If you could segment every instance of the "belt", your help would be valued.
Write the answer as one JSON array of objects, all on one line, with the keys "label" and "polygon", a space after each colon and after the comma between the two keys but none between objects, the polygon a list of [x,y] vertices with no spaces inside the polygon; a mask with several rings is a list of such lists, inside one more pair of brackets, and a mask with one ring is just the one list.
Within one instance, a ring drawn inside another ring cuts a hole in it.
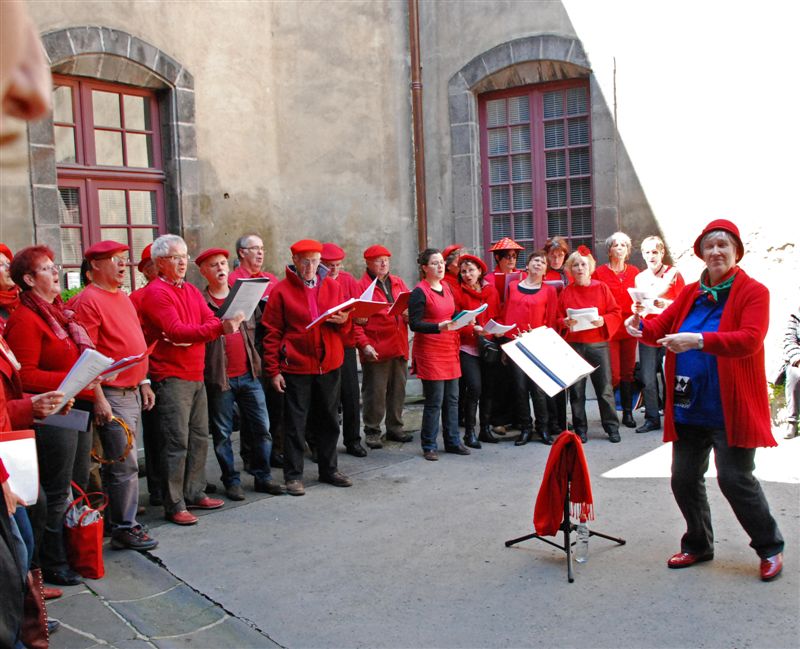
[{"label": "belt", "polygon": [[109,390],[121,392],[125,392],[138,390],[139,386],[123,387],[113,386],[107,385],[103,385],[102,388],[104,391]]}]

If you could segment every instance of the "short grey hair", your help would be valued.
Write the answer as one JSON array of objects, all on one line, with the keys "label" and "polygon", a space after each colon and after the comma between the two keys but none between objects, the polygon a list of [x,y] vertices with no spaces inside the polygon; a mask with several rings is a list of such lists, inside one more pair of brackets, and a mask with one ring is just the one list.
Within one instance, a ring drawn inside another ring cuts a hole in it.
[{"label": "short grey hair", "polygon": [[237,239],[235,246],[237,257],[239,257],[239,250],[245,249],[248,239],[255,237],[261,239],[263,244],[263,238],[257,233],[252,232],[243,235]]},{"label": "short grey hair", "polygon": [[154,260],[158,258],[163,258],[169,256],[171,247],[176,244],[180,244],[187,247],[184,239],[178,235],[172,234],[167,234],[159,237],[153,242],[151,249],[151,258]]},{"label": "short grey hair", "polygon": [[656,249],[663,254],[667,253],[666,252],[666,248],[664,243],[660,236],[653,235],[649,236],[642,240],[641,244],[640,249],[643,250],[649,245],[655,246]]},{"label": "short grey hair", "polygon": [[632,250],[632,242],[629,236],[622,232],[618,231],[608,237],[605,242],[607,253],[610,253],[611,247],[617,242],[621,242],[625,244],[627,251],[626,260],[630,257]]}]

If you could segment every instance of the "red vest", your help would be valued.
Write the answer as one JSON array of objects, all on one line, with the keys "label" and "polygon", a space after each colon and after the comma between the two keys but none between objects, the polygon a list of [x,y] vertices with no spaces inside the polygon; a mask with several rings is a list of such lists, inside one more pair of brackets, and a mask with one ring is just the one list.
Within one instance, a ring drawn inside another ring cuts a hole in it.
[{"label": "red vest", "polygon": [[[459,332],[442,331],[437,334],[427,334],[415,332],[412,354],[412,373],[425,380],[449,380],[461,377],[459,354]],[[426,303],[423,322],[436,323],[452,319],[455,309],[454,295],[447,283],[442,283],[443,295],[436,293],[425,280],[415,286],[425,293]]]}]

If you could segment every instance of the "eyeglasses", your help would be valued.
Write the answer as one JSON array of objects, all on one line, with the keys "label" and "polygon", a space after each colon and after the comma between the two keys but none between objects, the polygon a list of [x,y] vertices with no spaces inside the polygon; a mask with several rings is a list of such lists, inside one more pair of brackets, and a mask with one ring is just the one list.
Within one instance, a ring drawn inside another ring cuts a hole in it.
[{"label": "eyeglasses", "polygon": [[182,261],[190,261],[191,257],[187,254],[181,255],[169,255],[162,258],[172,261],[174,263],[178,263]]},{"label": "eyeglasses", "polygon": [[252,246],[248,247],[242,248],[242,250],[250,251],[263,252],[264,250],[264,246]]},{"label": "eyeglasses", "polygon": [[4,270],[8,270],[10,267],[10,263],[8,262],[2,262],[4,263],[0,263],[0,269]]},{"label": "eyeglasses", "polygon": [[42,272],[56,274],[62,270],[62,266],[58,264],[52,264],[36,270],[35,273]]},{"label": "eyeglasses", "polygon": [[129,261],[129,257],[118,256],[113,256],[102,259],[111,260],[113,264],[117,265],[122,264],[128,264],[130,260]]}]

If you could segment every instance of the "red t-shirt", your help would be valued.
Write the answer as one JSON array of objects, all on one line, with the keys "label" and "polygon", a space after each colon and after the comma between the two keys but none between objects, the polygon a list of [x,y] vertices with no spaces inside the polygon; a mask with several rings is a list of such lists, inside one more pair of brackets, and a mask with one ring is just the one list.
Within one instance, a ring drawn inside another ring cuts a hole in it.
[{"label": "red t-shirt", "polygon": [[[241,376],[249,372],[247,354],[242,336],[241,329],[233,334],[228,334],[224,335],[226,359],[226,373],[228,378],[233,378]],[[224,303],[225,299],[219,299],[212,296],[209,296],[216,306],[220,306]]]}]

